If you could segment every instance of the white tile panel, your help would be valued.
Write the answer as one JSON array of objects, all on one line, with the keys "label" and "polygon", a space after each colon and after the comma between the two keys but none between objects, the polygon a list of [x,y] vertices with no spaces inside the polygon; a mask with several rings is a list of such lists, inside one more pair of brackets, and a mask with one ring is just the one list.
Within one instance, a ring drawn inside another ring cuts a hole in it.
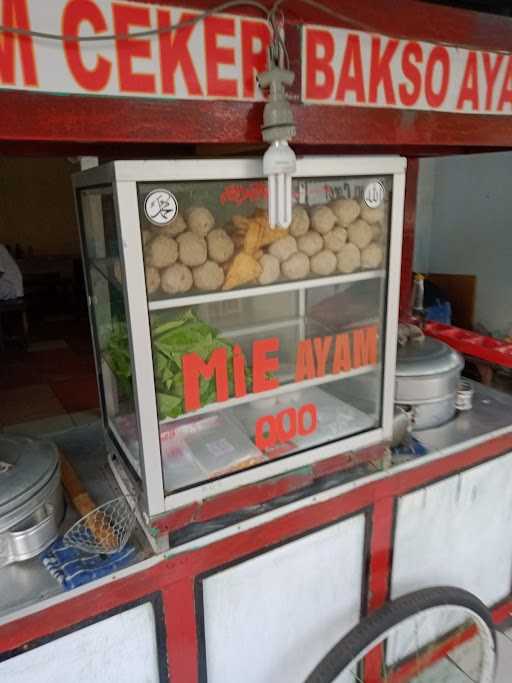
[{"label": "white tile panel", "polygon": [[263,682],[295,683],[302,680],[339,638],[358,622],[360,613],[364,560],[365,516],[361,514],[284,545],[206,578],[203,582],[207,683],[259,683]]},{"label": "white tile panel", "polygon": [[0,680],[11,683],[103,683],[159,683],[157,647],[154,612],[151,603],[146,603],[90,625],[0,663]]},{"label": "white tile panel", "polygon": [[512,578],[512,453],[403,496],[398,504],[393,560],[391,588],[392,598],[423,587],[439,585],[452,585],[464,588],[474,593],[490,606],[507,597],[511,593]]}]

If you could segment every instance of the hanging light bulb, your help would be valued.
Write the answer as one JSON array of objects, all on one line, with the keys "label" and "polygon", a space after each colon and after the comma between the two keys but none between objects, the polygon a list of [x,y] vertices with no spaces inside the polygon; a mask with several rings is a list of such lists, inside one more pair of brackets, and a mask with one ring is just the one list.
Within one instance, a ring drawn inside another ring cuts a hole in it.
[{"label": "hanging light bulb", "polygon": [[296,170],[296,158],[294,152],[289,146],[287,140],[278,140],[273,142],[263,157],[263,172],[268,178],[268,213],[270,225],[285,228],[290,225],[292,218],[292,175]]},{"label": "hanging light bulb", "polygon": [[269,71],[258,75],[258,81],[261,88],[269,88],[269,99],[264,109],[264,119],[262,129],[262,138],[271,144],[263,159],[263,172],[268,178],[268,214],[270,227],[288,228],[292,219],[292,176],[296,170],[296,155],[287,143],[295,134],[295,129],[292,111],[286,96],[285,86],[290,86],[294,80],[293,72],[281,68],[274,62]]}]

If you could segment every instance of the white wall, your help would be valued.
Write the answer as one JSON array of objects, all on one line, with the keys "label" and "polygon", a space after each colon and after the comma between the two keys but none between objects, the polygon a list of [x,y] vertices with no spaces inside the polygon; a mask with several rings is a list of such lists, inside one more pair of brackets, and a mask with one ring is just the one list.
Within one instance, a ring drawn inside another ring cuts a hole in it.
[{"label": "white wall", "polygon": [[415,270],[444,273],[473,274],[477,275],[477,293],[475,321],[484,325],[493,332],[504,331],[512,328],[512,152],[457,156],[421,160],[420,171],[416,229]]},{"label": "white wall", "polygon": [[430,272],[430,252],[431,230],[433,219],[435,184],[437,165],[437,158],[427,158],[420,160],[418,184],[416,213],[415,236],[414,270],[423,273]]}]

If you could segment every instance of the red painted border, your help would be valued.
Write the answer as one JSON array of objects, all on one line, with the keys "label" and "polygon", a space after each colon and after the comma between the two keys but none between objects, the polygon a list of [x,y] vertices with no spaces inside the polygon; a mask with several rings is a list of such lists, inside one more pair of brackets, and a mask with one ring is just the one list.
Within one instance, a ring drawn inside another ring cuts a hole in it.
[{"label": "red painted border", "polygon": [[512,616],[512,599],[508,599],[498,605],[492,611],[493,619],[496,625],[506,622],[510,620]]},{"label": "red painted border", "polygon": [[214,497],[200,503],[198,502],[163,515],[152,521],[152,526],[162,533],[169,533],[189,524],[196,522],[207,521],[238,510],[267,502],[311,485],[318,478],[344,470],[380,458],[384,452],[384,445],[378,445],[360,451],[343,454],[315,463],[311,466],[277,477],[255,483]]},{"label": "red painted border", "polygon": [[[147,570],[75,597],[45,610],[43,618],[37,613],[0,627],[0,652],[12,650],[27,642],[70,626],[79,621],[97,615],[118,605],[156,591],[169,592],[165,602],[175,608],[184,585],[189,594],[184,603],[184,614],[187,610],[191,620],[192,603],[190,581],[196,576],[273,545],[286,541],[379,503],[385,499],[402,495],[420,486],[455,473],[512,450],[512,434],[489,441],[469,450],[381,480],[368,483],[332,499],[307,505],[263,525],[219,541],[198,550],[171,557]],[[383,576],[371,578],[370,586],[377,587],[376,605],[385,595]],[[376,522],[389,534],[389,502],[380,504],[387,507],[387,516]],[[374,534],[371,546],[376,551],[387,539],[378,542]],[[372,571],[379,567],[380,561],[376,558],[372,563]]]},{"label": "red painted border", "polygon": [[[389,598],[389,591],[391,572],[391,559],[393,543],[394,499],[390,497],[385,497],[374,502],[372,514],[372,532],[370,546],[368,581],[367,613],[372,613],[384,605]],[[380,683],[384,660],[384,652],[382,647],[375,649],[366,656],[364,662],[365,679],[376,683]]]},{"label": "red painted border", "polygon": [[180,682],[195,683],[197,679],[197,671],[198,649],[196,625],[196,613],[193,576],[171,585],[164,595],[164,607],[166,615],[166,622],[168,637],[168,659],[170,680]]},{"label": "red painted border", "polygon": [[[191,505],[153,521],[153,526],[163,533],[170,532],[195,521],[205,521],[241,508],[260,503],[300,488],[312,482],[311,472],[309,468],[283,477],[251,485],[217,497],[203,503]],[[383,496],[401,495],[410,488],[414,488],[434,478],[440,478],[480,461],[493,457],[501,452],[505,452],[508,446],[512,450],[512,435],[508,435],[484,443],[468,451],[464,451],[449,456],[364,486],[360,490],[376,487]],[[354,465],[354,461],[361,462],[376,459],[382,454],[381,447],[375,448],[337,458],[354,458],[354,460],[345,460],[347,467]],[[365,505],[374,501],[365,499]],[[317,469],[319,473],[328,473]]]},{"label": "red painted border", "polygon": [[367,612],[372,613],[384,605],[389,597],[391,557],[393,541],[394,499],[390,497],[385,497],[374,502],[372,517],[372,531],[370,551],[369,584]]},{"label": "red painted border", "polygon": [[440,642],[438,646],[418,657],[414,659],[410,659],[395,670],[389,678],[389,683],[406,683],[412,681],[411,676],[415,677],[423,671],[429,666],[439,661],[446,655],[469,640],[476,632],[476,626],[466,628],[462,633],[456,633]]},{"label": "red painted border", "polygon": [[[392,508],[394,499],[412,490],[503,454],[512,450],[512,435],[507,435],[489,441],[466,451],[363,485],[329,500],[311,503],[260,526],[219,541],[200,549],[165,559],[151,568],[77,596],[70,595],[68,600],[49,608],[0,627],[0,652],[8,652],[51,634],[57,634],[65,629],[124,604],[158,591],[163,594],[168,641],[170,670],[174,680],[185,680],[189,683],[197,683],[197,630],[194,585],[196,577],[219,567],[289,540],[363,510],[373,507],[372,533],[370,541],[369,576],[369,609],[375,609],[386,601],[391,559],[393,515]],[[512,610],[512,601],[508,600],[494,610],[496,622],[507,620]]]},{"label": "red painted border", "polygon": [[[52,141],[71,144],[88,143],[101,154],[101,145],[119,143],[152,144],[248,144],[261,143],[261,126],[263,107],[261,103],[141,100],[71,96],[61,97],[28,93],[2,92],[0,96],[2,119],[0,141]],[[437,148],[460,150],[465,147],[477,151],[481,147],[512,148],[512,127],[508,116],[479,116],[348,107],[292,105],[298,133],[294,139],[295,145],[324,146],[330,149],[334,146],[344,146],[358,153],[361,146],[385,147],[406,152],[408,146],[428,146],[433,154]]]},{"label": "red painted border", "polygon": [[[52,141],[71,144],[91,144],[130,143],[149,144],[230,143],[261,143],[262,104],[222,101],[175,101],[50,95],[3,91],[0,95],[2,118],[0,141]],[[508,116],[480,116],[399,110],[327,106],[307,106],[293,104],[298,132],[294,142],[298,145],[348,146],[356,151],[358,146],[384,146],[398,149],[416,145],[440,148],[512,147],[512,128]],[[472,46],[490,50],[511,50],[511,19],[439,6],[413,0],[394,0],[393,11],[389,12],[389,0],[347,0],[341,9],[337,0],[323,0],[332,8],[381,32],[408,38]],[[284,6],[288,20],[287,36],[292,64],[299,74],[300,42],[298,28],[303,22],[333,25],[349,25],[298,1]],[[216,0],[181,2],[161,0],[159,4],[176,4],[199,8],[214,7]],[[294,92],[299,93],[299,81]]]}]

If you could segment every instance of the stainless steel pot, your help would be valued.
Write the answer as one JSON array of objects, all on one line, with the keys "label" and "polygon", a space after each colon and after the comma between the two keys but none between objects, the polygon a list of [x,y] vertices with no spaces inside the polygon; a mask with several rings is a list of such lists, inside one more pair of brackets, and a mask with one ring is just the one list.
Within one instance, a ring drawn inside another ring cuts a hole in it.
[{"label": "stainless steel pot", "polygon": [[398,349],[397,360],[395,394],[395,403],[406,409],[412,409],[415,430],[427,429],[438,426],[452,419],[455,415],[457,391],[464,362],[460,354],[444,343],[426,336],[423,341],[410,343]]},{"label": "stainless steel pot", "polygon": [[51,442],[15,436],[0,435],[0,567],[36,556],[55,540],[64,514],[64,502],[60,478],[60,468],[58,451]]}]

